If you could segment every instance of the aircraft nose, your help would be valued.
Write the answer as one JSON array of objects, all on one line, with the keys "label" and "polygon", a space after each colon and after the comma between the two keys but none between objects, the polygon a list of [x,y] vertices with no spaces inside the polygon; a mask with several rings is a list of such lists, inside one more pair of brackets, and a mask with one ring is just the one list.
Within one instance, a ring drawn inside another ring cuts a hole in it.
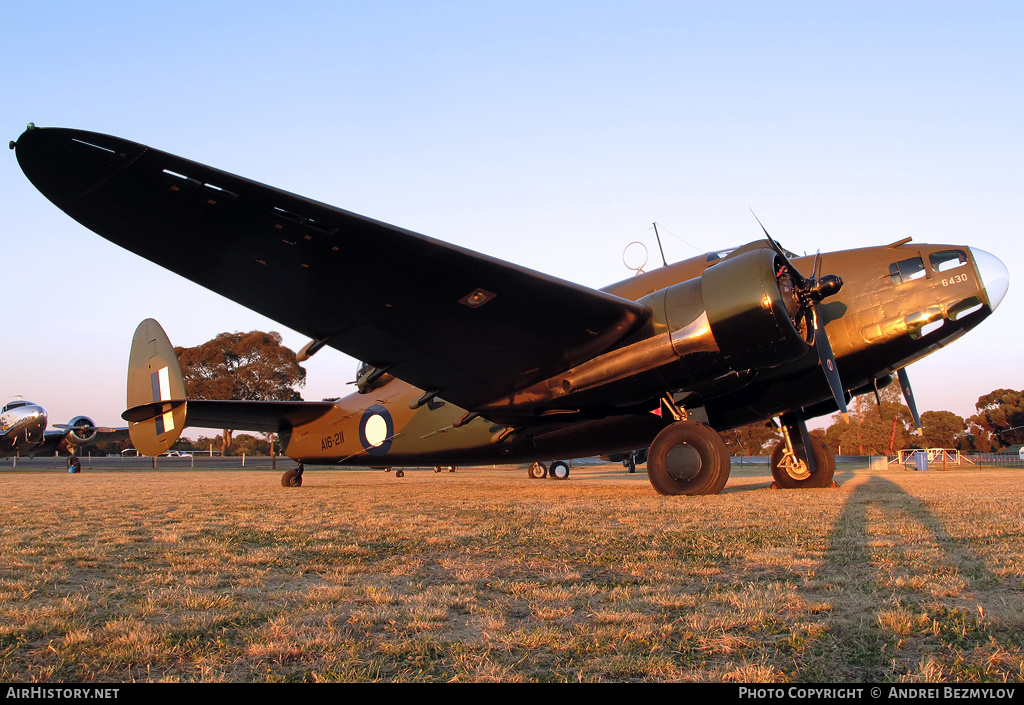
[{"label": "aircraft nose", "polygon": [[990,308],[994,311],[1002,301],[1007,291],[1009,283],[1009,275],[1007,267],[999,258],[983,250],[975,248],[970,248],[989,300]]}]

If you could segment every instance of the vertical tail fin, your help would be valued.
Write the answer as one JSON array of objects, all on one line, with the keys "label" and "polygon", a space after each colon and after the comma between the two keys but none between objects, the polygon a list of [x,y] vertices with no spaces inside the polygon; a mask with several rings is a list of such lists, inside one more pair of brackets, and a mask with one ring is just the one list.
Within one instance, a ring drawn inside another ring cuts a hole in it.
[{"label": "vertical tail fin", "polygon": [[127,410],[123,416],[129,423],[129,434],[134,446],[142,455],[155,456],[167,451],[180,435],[184,427],[186,416],[186,397],[182,374],[174,349],[159,323],[153,319],[146,319],[137,328],[132,340],[127,381]]}]

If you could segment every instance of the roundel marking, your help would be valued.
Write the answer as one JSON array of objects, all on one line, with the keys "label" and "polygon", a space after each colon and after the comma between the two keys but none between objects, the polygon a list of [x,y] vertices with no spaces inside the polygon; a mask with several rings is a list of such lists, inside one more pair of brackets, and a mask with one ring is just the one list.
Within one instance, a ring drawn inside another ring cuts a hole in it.
[{"label": "roundel marking", "polygon": [[374,404],[364,410],[359,425],[359,439],[362,446],[367,453],[374,456],[382,456],[389,452],[394,435],[394,423],[390,414],[384,406],[379,404]]},{"label": "roundel marking", "polygon": [[377,413],[365,419],[364,432],[368,444],[374,447],[378,447],[388,438],[387,427],[387,423],[383,417]]}]

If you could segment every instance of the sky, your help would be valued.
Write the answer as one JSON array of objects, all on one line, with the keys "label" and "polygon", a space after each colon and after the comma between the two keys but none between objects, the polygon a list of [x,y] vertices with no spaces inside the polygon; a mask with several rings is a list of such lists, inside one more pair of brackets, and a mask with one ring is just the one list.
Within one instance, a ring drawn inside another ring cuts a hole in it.
[{"label": "sky", "polygon": [[[112,134],[578,283],[597,288],[630,276],[622,252],[634,240],[648,246],[651,268],[659,260],[651,224],[657,221],[670,262],[760,239],[751,208],[786,248],[800,254],[886,244],[900,239],[976,246],[1001,258],[1012,280],[1002,306],[973,332],[909,368],[919,407],[970,415],[979,396],[998,388],[1024,389],[1021,280],[1024,177],[1024,5],[1013,2],[586,2],[533,1],[211,2],[4,3],[0,36],[0,123],[12,141],[31,123]],[[46,407],[54,424],[84,413],[99,424],[120,425],[130,340],[140,320],[156,317],[175,345],[196,346],[225,331],[276,330],[295,351],[306,338],[107,242],[64,215],[30,185],[11,151],[0,168],[0,231],[4,321],[0,334],[0,400],[22,396]],[[350,393],[356,362],[326,348],[307,362],[306,400]]]}]

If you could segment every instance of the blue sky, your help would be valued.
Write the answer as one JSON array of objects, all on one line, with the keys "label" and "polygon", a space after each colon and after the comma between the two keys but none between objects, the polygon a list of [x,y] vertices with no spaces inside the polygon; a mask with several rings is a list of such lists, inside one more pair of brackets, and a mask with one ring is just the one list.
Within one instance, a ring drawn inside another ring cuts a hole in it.
[{"label": "blue sky", "polygon": [[[977,330],[909,369],[920,407],[970,414],[978,397],[998,387],[1023,388],[1021,317],[1024,289],[1016,278],[1022,252],[1024,7],[1018,3],[395,2],[5,3],[0,36],[0,123],[14,140],[29,122],[110,133],[596,288],[628,276],[621,254],[630,241],[643,240],[656,258],[651,222],[658,221],[670,261],[758,239],[752,207],[776,238],[796,253],[884,244],[900,239],[974,245],[999,256],[1011,271],[1011,289],[999,310]],[[0,399],[22,395],[45,406],[58,424],[81,412],[101,423],[117,423],[124,404],[124,376],[132,332],[146,316],[161,321],[175,345],[197,345],[226,330],[278,329],[297,351],[307,340],[112,245],[73,222],[30,187],[11,152],[0,172],[5,323],[0,339]],[[307,400],[345,394],[356,363],[326,349],[308,363]]]}]

